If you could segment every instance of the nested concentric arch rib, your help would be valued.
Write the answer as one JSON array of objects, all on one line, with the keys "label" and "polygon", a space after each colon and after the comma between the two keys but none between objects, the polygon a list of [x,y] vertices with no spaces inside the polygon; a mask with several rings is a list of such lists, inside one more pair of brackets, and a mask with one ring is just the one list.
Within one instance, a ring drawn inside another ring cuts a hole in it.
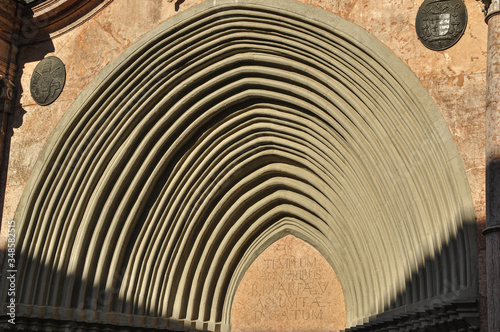
[{"label": "nested concentric arch rib", "polygon": [[22,315],[58,319],[64,314],[74,320],[149,327],[162,326],[217,330],[229,329],[231,304],[239,282],[254,259],[273,242],[289,233],[315,246],[331,264],[343,287],[349,327],[395,308],[416,304],[452,292],[475,289],[475,234],[469,229],[475,218],[463,164],[444,120],[421,84],[389,50],[363,30],[329,13],[291,1],[225,0],[212,4],[208,1],[182,13],[150,32],[96,77],[67,112],[47,144],[31,176],[16,215],[19,225],[19,301]]}]

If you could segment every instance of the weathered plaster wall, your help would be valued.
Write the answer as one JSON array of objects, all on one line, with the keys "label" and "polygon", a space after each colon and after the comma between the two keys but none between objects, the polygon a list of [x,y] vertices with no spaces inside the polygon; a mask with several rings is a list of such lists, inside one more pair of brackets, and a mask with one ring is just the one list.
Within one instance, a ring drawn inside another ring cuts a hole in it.
[{"label": "weathered plaster wall", "polygon": [[[102,69],[144,34],[177,13],[203,1],[199,0],[172,1],[154,0],[141,1],[140,6],[136,0],[114,0],[111,4],[84,23],[69,31],[46,41],[20,46],[18,61],[19,68],[17,81],[19,102],[15,110],[12,124],[14,128],[10,146],[10,156],[3,216],[3,223],[13,218],[19,200],[39,153],[61,117],[78,95]],[[415,17],[422,0],[300,0],[334,13],[364,28],[384,43],[410,67],[430,93],[444,117],[462,155],[468,174],[479,227],[483,227],[485,218],[484,205],[484,119],[485,97],[486,45],[487,26],[484,22],[480,1],[465,0],[469,16],[469,23],[465,34],[458,44],[446,51],[434,52],[427,49],[417,40],[414,25]],[[66,64],[67,76],[64,92],[55,103],[47,107],[38,106],[30,96],[29,87],[32,72],[37,63],[47,55],[57,55]],[[484,251],[480,240],[480,269],[484,256]],[[30,41],[28,32],[24,31],[24,40]]]}]

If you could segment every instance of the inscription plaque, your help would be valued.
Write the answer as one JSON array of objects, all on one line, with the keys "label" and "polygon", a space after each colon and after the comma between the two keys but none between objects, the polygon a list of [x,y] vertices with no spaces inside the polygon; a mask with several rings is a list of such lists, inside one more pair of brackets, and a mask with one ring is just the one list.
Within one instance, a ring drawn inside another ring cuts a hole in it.
[{"label": "inscription plaque", "polygon": [[346,319],[345,302],[341,286],[332,268],[321,254],[309,244],[292,236],[288,236],[273,244],[258,257],[247,271],[237,291],[233,304],[231,319],[231,332],[282,331],[339,331],[345,329]]},{"label": "inscription plaque", "polygon": [[54,56],[49,56],[38,63],[33,72],[30,84],[30,88],[31,94],[36,103],[42,106],[48,105],[55,101],[58,98],[62,91],[65,83],[66,73],[64,64],[60,59]]},{"label": "inscription plaque", "polygon": [[425,0],[419,9],[416,18],[416,30],[419,40],[429,49],[438,51],[447,49],[457,43],[464,33],[467,25],[467,10],[463,0]]}]

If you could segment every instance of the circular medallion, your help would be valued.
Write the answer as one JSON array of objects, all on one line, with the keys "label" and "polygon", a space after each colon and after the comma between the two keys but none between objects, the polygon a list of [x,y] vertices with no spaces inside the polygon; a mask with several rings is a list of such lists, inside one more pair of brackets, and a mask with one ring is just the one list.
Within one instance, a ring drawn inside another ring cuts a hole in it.
[{"label": "circular medallion", "polygon": [[439,51],[447,49],[457,43],[464,33],[467,25],[467,10],[463,0],[425,0],[419,9],[416,19],[416,30],[419,40],[428,48],[432,50]]},{"label": "circular medallion", "polygon": [[54,56],[50,56],[42,60],[37,66],[36,66],[32,75],[30,87],[31,94],[36,103],[42,106],[48,105],[55,101],[61,93],[65,83],[66,73],[64,64],[60,59]]}]

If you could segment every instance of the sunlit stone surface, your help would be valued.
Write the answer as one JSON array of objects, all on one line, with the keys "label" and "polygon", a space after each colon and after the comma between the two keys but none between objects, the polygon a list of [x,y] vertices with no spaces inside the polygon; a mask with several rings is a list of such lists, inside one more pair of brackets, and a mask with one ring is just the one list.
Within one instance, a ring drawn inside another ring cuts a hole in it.
[{"label": "sunlit stone surface", "polygon": [[231,324],[233,332],[282,331],[338,331],[345,328],[346,321],[345,302],[341,286],[332,268],[320,253],[310,245],[292,236],[288,236],[274,243],[261,254],[249,268],[240,284],[233,303]]}]

